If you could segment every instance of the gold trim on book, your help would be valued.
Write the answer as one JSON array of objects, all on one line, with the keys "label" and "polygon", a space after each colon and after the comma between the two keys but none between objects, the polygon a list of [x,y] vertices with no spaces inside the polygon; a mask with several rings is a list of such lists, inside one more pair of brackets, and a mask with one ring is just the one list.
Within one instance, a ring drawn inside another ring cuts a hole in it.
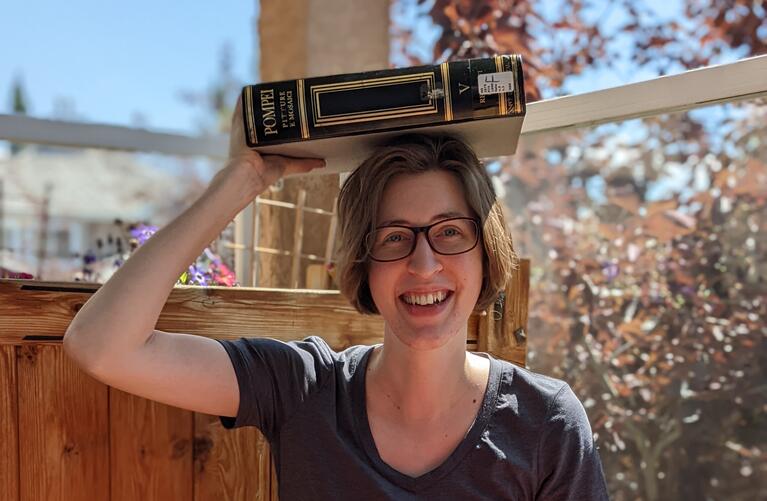
[{"label": "gold trim on book", "polygon": [[328,121],[332,121],[348,117],[375,116],[401,112],[402,110],[424,111],[429,110],[433,112],[437,112],[437,107],[431,98],[426,104],[413,105],[387,108],[383,108],[379,110],[374,110],[360,111],[340,114],[328,115],[322,115],[319,106],[318,99],[316,99],[314,107],[319,122],[323,123]]},{"label": "gold trim on book", "polygon": [[315,84],[310,87],[313,89],[324,91],[330,89],[339,89],[370,86],[372,85],[413,80],[416,81],[422,78],[429,78],[434,79],[434,72],[425,72],[423,73],[414,73],[384,77],[372,78],[357,80],[353,80],[341,82],[324,84]]},{"label": "gold trim on book", "polygon": [[345,119],[341,121],[333,122],[327,122],[315,125],[318,127],[340,125],[367,122],[384,119],[401,118],[407,118],[425,115],[431,115],[435,113],[430,110],[428,111],[403,113],[399,115],[394,114],[383,117],[373,117],[350,119]]},{"label": "gold trim on book", "polygon": [[245,91],[244,103],[243,104],[245,107],[248,125],[247,129],[250,137],[251,143],[258,144],[255,123],[253,108],[252,87],[250,86],[246,86]]},{"label": "gold trim on book", "polygon": [[[505,92],[498,94],[498,110],[500,116],[505,116],[508,112],[506,96]],[[504,71],[504,65],[503,56],[495,56],[494,58],[496,66],[496,71],[500,73]],[[516,84],[513,82],[514,86]]]},{"label": "gold trim on book", "polygon": [[313,123],[315,127],[372,121],[380,119],[389,119],[415,116],[435,113],[439,111],[436,103],[431,97],[427,103],[410,106],[403,106],[370,111],[362,111],[330,115],[323,115],[321,111],[320,98],[325,94],[365,88],[391,86],[422,81],[427,84],[430,91],[435,88],[435,78],[433,72],[412,74],[327,84],[310,85],[312,104],[314,112]]},{"label": "gold trim on book", "polygon": [[444,62],[446,63],[441,63],[440,67],[442,75],[444,97],[444,101],[445,121],[452,121],[453,119],[452,100],[450,91],[450,87],[449,62]]},{"label": "gold trim on book", "polygon": [[514,77],[514,83],[515,87],[514,94],[514,106],[513,113],[517,114],[521,113],[522,109],[521,101],[523,89],[521,88],[517,88],[518,78],[518,72],[522,71],[519,65],[519,58],[516,54],[511,56],[511,66]]},{"label": "gold trim on book", "polygon": [[297,85],[298,101],[300,121],[301,135],[302,139],[308,139],[310,136],[308,128],[308,124],[306,114],[306,107],[304,89],[304,79],[297,79]]},{"label": "gold trim on book", "polygon": [[[421,109],[420,108],[406,107],[393,109],[380,112],[359,112],[347,114],[342,117],[336,118],[325,118],[315,126],[322,126],[373,120],[376,119],[386,119],[398,117],[416,116],[417,115],[432,114],[436,111],[434,106]],[[402,110],[408,110],[404,113]]]},{"label": "gold trim on book", "polygon": [[[358,118],[380,116],[385,116],[397,114],[404,110],[409,110],[418,114],[422,114],[427,111],[432,112],[438,112],[437,105],[431,97],[427,103],[414,105],[380,109],[371,111],[362,111],[324,116],[321,112],[319,98],[322,94],[338,91],[342,91],[363,87],[357,85],[353,86],[346,86],[342,89],[334,89],[322,92],[314,92],[314,86],[312,87],[313,95],[313,105],[315,113],[320,125],[333,121],[345,120],[347,118]],[[434,89],[436,85],[434,75],[432,74],[423,74],[426,78],[421,77],[417,78],[400,79],[395,82],[374,83],[373,85],[365,85],[364,87],[378,87],[417,82],[422,80],[426,83],[430,91]]]}]

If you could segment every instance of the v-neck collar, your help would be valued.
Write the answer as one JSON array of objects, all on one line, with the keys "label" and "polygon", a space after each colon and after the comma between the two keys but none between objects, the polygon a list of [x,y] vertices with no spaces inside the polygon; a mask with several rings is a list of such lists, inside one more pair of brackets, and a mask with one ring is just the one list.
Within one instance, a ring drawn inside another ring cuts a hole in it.
[{"label": "v-neck collar", "polygon": [[388,465],[380,456],[373,437],[368,418],[366,400],[366,375],[368,362],[374,347],[370,347],[362,356],[355,371],[353,378],[353,389],[355,405],[354,411],[358,436],[365,452],[377,471],[394,484],[412,492],[422,491],[447,474],[455,468],[469,451],[477,444],[491,417],[496,406],[501,368],[500,362],[488,354],[480,354],[487,356],[490,362],[488,380],[481,406],[472,425],[464,438],[447,458],[437,467],[417,477],[412,477],[401,472]]}]

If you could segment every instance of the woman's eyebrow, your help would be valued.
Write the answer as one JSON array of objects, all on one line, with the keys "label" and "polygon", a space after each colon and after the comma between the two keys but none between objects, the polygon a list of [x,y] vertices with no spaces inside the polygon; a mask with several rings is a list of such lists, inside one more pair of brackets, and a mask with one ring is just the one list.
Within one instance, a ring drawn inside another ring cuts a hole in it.
[{"label": "woman's eyebrow", "polygon": [[[430,222],[433,222],[441,219],[445,219],[457,217],[469,217],[464,214],[460,212],[454,211],[448,211],[436,215],[432,218]],[[412,223],[408,221],[400,219],[392,219],[381,222],[376,226],[380,227],[382,226],[397,225],[412,225]]]}]

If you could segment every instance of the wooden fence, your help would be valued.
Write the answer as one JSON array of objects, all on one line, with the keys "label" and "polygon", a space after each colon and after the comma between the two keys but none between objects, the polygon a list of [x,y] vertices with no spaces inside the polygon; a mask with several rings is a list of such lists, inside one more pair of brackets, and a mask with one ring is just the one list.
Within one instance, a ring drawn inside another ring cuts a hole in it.
[{"label": "wooden fence", "polygon": [[[80,283],[57,283],[22,280],[0,280],[0,501],[113,500],[276,500],[276,481],[267,442],[255,428],[224,430],[216,417],[167,406],[127,394],[97,382],[78,369],[62,352],[61,338],[75,314],[99,285]],[[288,341],[314,334],[324,337],[335,350],[358,344],[372,344],[382,341],[383,326],[380,317],[358,315],[336,291],[292,290],[177,286],[171,293],[157,324],[157,329],[225,339],[263,335]],[[467,350],[487,352],[524,366],[530,262],[523,260],[513,282],[507,287],[505,302],[470,318]]]},{"label": "wooden fence", "polygon": [[[258,196],[253,200],[253,230],[247,243],[222,242],[222,246],[239,251],[235,255],[235,269],[239,268],[237,262],[242,259],[248,259],[250,272],[241,277],[241,284],[250,287],[259,287],[259,272],[258,253],[291,257],[290,287],[297,290],[300,286],[300,277],[304,271],[306,288],[321,289],[331,288],[328,271],[333,259],[338,221],[337,208],[337,197],[333,202],[331,211],[306,206],[307,190],[300,189],[295,203],[269,199]],[[260,245],[260,212],[263,205],[295,210],[293,240],[292,250],[264,247]],[[324,256],[303,253],[304,217],[305,213],[311,213],[329,217],[328,231],[326,236]],[[313,263],[302,267],[302,260]]]}]

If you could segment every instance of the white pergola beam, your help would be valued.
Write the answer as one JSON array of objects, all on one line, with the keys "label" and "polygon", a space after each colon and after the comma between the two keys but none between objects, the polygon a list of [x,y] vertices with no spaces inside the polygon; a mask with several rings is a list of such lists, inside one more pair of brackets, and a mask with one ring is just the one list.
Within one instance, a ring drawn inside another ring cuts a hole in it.
[{"label": "white pergola beam", "polygon": [[688,110],[721,103],[752,99],[767,95],[767,54],[729,63],[692,70],[683,73],[586,93],[566,96],[529,103],[522,129],[522,135],[545,133],[563,130],[590,127],[600,124],[609,123]]},{"label": "white pergola beam", "polygon": [[143,152],[153,152],[177,156],[202,156],[225,159],[228,147],[228,136],[219,135],[213,136],[196,136],[159,132],[129,127],[94,123],[86,123],[41,119],[18,115],[0,114],[0,139],[20,143],[29,143],[81,148],[91,148]]},{"label": "white pergola beam", "polygon": [[[521,135],[539,134],[569,129],[591,127],[595,125],[682,111],[723,103],[758,98],[767,95],[767,54],[725,64],[717,65],[612,88],[529,103]],[[204,156],[220,160],[226,157],[228,138],[224,136],[188,136],[120,126],[48,120],[15,115],[0,114],[0,139],[16,142],[78,147],[161,153],[180,156]]]}]

